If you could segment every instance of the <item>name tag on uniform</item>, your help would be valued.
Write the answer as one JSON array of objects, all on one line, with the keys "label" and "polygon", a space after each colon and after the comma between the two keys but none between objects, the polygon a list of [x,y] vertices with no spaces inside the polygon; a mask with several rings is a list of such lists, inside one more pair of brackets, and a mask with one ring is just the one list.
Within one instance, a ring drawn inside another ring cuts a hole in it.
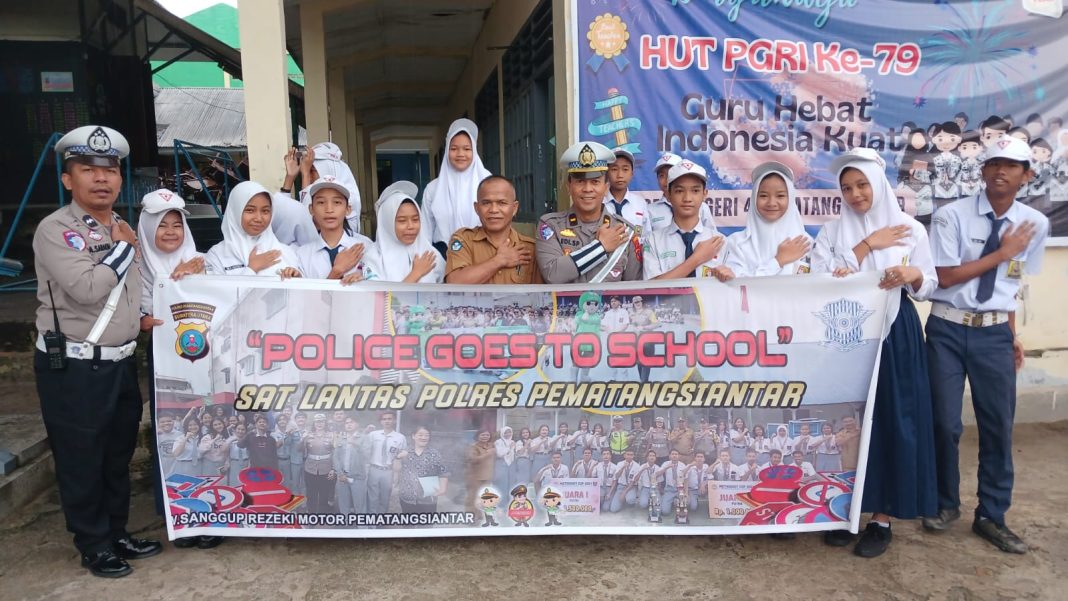
[{"label": "name tag on uniform", "polygon": [[658,256],[661,258],[667,258],[674,257],[677,255],[676,251],[669,251],[662,253]]},{"label": "name tag on uniform", "polygon": [[1015,260],[1010,260],[1007,267],[1006,274],[1008,278],[1019,279],[1022,277],[1024,262]]}]

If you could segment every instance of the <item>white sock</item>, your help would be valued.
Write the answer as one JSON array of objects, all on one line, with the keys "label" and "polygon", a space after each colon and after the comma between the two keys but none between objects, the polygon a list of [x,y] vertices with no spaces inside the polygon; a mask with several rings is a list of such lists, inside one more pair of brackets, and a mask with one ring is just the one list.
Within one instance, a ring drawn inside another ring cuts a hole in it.
[{"label": "white sock", "polygon": [[890,528],[890,522],[888,521],[884,522],[882,521],[872,520],[868,523],[873,523],[878,525],[884,528]]}]

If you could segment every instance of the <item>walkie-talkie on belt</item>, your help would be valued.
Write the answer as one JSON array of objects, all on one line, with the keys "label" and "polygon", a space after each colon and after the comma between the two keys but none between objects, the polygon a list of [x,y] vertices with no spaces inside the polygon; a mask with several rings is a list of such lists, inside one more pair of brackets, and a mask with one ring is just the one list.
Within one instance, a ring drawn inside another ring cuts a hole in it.
[{"label": "walkie-talkie on belt", "polygon": [[42,335],[49,364],[49,368],[53,371],[61,371],[65,370],[67,366],[66,339],[65,335],[61,332],[58,316],[56,309],[50,281],[47,282],[54,321],[55,330],[46,332]]}]

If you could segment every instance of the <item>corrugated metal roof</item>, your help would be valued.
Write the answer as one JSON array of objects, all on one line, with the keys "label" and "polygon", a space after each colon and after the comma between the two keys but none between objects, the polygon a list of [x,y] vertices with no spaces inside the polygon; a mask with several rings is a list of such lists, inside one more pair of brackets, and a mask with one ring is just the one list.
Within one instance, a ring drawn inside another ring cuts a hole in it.
[{"label": "corrugated metal roof", "polygon": [[[162,148],[173,147],[175,139],[206,146],[221,148],[242,149],[246,147],[246,128],[244,112],[244,88],[156,88],[155,111],[157,127],[157,147]],[[306,145],[306,134],[303,127],[297,134],[301,145]]]}]

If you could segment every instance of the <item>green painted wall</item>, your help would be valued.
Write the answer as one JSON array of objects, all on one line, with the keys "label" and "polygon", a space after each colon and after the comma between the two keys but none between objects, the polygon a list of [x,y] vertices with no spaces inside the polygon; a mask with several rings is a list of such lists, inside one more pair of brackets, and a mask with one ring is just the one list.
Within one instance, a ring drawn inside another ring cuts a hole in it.
[{"label": "green painted wall", "polygon": [[[192,61],[179,61],[153,75],[153,80],[156,85],[163,88],[180,87],[226,87],[225,75],[222,69],[213,63]],[[238,12],[236,8],[225,4],[217,4],[187,16],[184,20],[194,26],[235,49],[239,48]],[[287,57],[289,79],[303,86],[304,76],[292,57]],[[229,86],[237,88],[243,87],[241,80],[231,79]],[[154,69],[166,61],[150,61]]]}]

